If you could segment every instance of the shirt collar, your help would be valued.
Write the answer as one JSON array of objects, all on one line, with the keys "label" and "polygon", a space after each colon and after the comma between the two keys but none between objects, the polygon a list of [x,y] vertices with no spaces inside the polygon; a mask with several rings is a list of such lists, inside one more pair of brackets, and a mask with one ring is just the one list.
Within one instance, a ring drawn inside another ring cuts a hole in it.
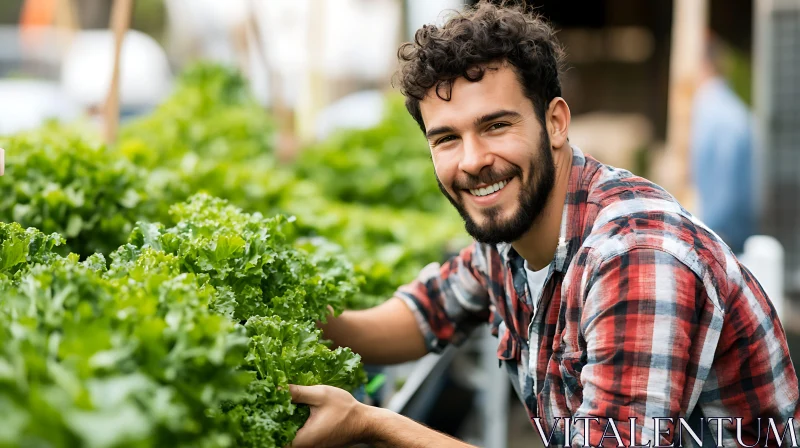
[{"label": "shirt collar", "polygon": [[[586,158],[581,150],[577,146],[571,145],[572,155],[572,165],[569,179],[568,189],[562,213],[561,226],[559,234],[559,239],[552,265],[556,271],[564,273],[569,265],[571,259],[582,243],[583,228],[582,224],[586,198],[586,189],[584,171],[586,164]],[[510,262],[519,256],[510,243],[501,243],[496,246],[502,258]]]}]

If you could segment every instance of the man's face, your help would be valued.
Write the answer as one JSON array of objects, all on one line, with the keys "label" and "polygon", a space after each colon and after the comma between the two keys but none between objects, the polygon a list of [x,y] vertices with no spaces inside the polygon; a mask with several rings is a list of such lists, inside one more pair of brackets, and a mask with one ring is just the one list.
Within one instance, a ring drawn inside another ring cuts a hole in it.
[{"label": "man's face", "polygon": [[497,64],[486,70],[481,82],[472,82],[460,77],[453,83],[450,101],[441,100],[432,90],[420,104],[439,187],[464,219],[467,232],[478,241],[491,244],[516,241],[529,229],[541,214],[555,182],[555,168],[548,134],[536,116],[533,104],[524,94],[522,87],[513,69],[506,64]]}]

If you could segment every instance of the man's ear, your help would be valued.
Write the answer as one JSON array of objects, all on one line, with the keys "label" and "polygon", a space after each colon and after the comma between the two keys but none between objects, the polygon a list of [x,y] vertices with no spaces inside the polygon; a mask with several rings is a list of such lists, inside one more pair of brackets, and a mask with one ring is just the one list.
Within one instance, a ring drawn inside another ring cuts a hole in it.
[{"label": "man's ear", "polygon": [[571,118],[571,114],[568,106],[565,100],[560,97],[556,97],[549,104],[546,114],[546,122],[547,130],[550,140],[552,146],[557,149],[562,147],[568,143],[568,132]]}]

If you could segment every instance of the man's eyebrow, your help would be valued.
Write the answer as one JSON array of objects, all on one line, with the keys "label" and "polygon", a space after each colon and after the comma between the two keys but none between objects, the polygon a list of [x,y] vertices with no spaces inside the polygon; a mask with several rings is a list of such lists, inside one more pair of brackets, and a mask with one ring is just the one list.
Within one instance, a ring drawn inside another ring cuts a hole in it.
[{"label": "man's eyebrow", "polygon": [[517,112],[508,110],[501,110],[484,115],[480,117],[475,120],[474,125],[477,127],[488,122],[501,118],[519,118],[523,115]]},{"label": "man's eyebrow", "polygon": [[454,132],[453,128],[449,126],[440,126],[442,127],[433,128],[427,131],[425,135],[427,139],[431,139],[433,136],[446,133]]}]

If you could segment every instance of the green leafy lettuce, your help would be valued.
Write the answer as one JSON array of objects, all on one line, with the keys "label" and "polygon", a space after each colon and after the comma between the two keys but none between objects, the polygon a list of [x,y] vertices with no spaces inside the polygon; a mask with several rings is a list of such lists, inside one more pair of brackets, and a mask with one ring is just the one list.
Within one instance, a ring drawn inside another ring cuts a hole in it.
[{"label": "green leafy lettuce", "polygon": [[110,263],[99,253],[80,261],[74,253],[64,258],[51,251],[62,239],[14,224],[0,224],[0,414],[6,423],[0,431],[1,446],[239,446],[284,447],[308,418],[308,408],[291,404],[288,384],[328,384],[352,390],[365,380],[358,356],[343,347],[331,351],[323,342],[314,322],[327,314],[329,306],[339,311],[346,296],[356,293],[354,274],[342,260],[298,250],[282,234],[289,220],[245,213],[219,199],[199,195],[172,208],[177,224],[168,228],[160,224],[138,223],[127,243],[112,253]]}]

